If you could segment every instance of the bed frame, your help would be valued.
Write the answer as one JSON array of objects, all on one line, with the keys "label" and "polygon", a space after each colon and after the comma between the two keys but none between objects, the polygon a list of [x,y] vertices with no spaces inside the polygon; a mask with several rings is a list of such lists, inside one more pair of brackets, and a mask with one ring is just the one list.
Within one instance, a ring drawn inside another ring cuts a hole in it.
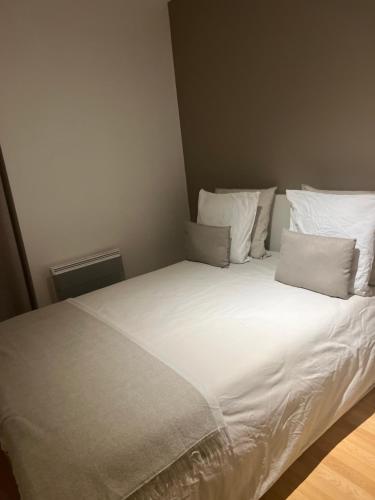
[{"label": "bed frame", "polygon": [[275,198],[272,214],[271,220],[270,233],[270,238],[269,247],[271,251],[280,251],[281,234],[283,229],[289,229],[290,213],[290,209],[289,204],[287,200],[286,195],[282,194],[277,194]]}]

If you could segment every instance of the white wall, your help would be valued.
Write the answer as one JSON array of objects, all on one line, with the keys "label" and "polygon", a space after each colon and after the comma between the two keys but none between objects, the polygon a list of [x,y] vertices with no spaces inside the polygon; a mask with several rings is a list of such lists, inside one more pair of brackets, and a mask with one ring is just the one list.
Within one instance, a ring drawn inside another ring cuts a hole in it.
[{"label": "white wall", "polygon": [[40,304],[47,304],[51,298],[48,281],[48,267],[52,264],[118,245],[122,250],[128,276],[133,276],[182,259],[182,223],[188,216],[186,187],[166,0],[0,0],[0,142],[2,146],[36,290]]}]

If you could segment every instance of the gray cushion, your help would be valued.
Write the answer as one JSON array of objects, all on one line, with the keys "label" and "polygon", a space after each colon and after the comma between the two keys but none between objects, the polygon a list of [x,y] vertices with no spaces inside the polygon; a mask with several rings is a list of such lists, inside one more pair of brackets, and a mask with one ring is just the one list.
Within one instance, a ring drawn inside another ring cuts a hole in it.
[{"label": "gray cushion", "polygon": [[307,289],[333,297],[348,298],[356,241],[352,239],[310,235],[284,230],[282,235],[280,259],[275,276],[276,280],[286,284]]},{"label": "gray cushion", "polygon": [[192,261],[203,263],[218,267],[228,267],[230,262],[230,251],[231,245],[230,230],[230,226],[223,226],[221,227],[198,224],[191,222],[186,222],[185,231],[186,259]]},{"label": "gray cushion", "polygon": [[[344,191],[326,190],[318,189],[308,185],[304,184],[301,185],[302,190],[310,191],[315,192],[331,194],[345,195],[370,194],[375,194],[375,191]],[[375,286],[375,261],[374,261],[371,274],[370,276],[369,283],[371,286]]]},{"label": "gray cushion", "polygon": [[260,193],[258,205],[258,210],[254,224],[251,241],[250,255],[254,258],[263,258],[266,254],[265,242],[267,237],[269,224],[270,224],[271,212],[277,186],[265,189],[233,189],[215,188],[215,193],[246,192],[255,192],[259,191]]}]

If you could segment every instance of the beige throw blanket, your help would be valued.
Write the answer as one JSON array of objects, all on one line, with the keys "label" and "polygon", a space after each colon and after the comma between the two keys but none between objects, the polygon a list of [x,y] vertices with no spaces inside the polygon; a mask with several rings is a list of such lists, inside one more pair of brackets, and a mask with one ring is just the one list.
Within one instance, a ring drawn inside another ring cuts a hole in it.
[{"label": "beige throw blanket", "polygon": [[[206,400],[193,386],[170,368],[122,334],[71,304],[66,302],[35,311],[0,324],[0,444],[10,459],[23,500],[113,500],[125,499],[133,494],[140,498],[151,498],[172,491],[173,477],[192,476],[194,467],[189,458],[195,450],[207,459],[206,449],[220,457],[225,447],[225,432],[221,431]],[[179,467],[177,476],[169,473],[172,465]]]}]

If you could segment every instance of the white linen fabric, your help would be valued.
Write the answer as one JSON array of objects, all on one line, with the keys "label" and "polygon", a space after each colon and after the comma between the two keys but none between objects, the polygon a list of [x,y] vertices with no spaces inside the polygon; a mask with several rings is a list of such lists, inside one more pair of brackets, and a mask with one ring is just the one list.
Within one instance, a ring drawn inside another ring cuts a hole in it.
[{"label": "white linen fabric", "polygon": [[251,234],[256,215],[259,197],[259,192],[246,192],[222,194],[216,194],[205,191],[202,189],[199,194],[198,207],[198,216],[197,220],[198,224],[214,226],[231,226],[231,242],[230,261],[233,263],[242,263],[247,261],[251,243]]},{"label": "white linen fabric", "polygon": [[375,220],[375,195],[348,195],[344,196],[306,191],[287,190],[287,198],[291,206],[290,230],[313,235],[347,238],[356,240],[356,255],[354,260],[352,282],[349,292],[364,296],[370,294],[369,282],[374,256]]},{"label": "white linen fabric", "polygon": [[348,195],[375,195],[375,191],[354,191],[334,190],[318,189],[309,185],[305,184],[302,184],[301,187],[302,190],[307,190],[307,191],[323,193],[329,194]]},{"label": "white linen fabric", "polygon": [[251,244],[250,255],[254,258],[263,258],[268,254],[265,247],[268,231],[270,225],[271,213],[273,206],[276,191],[278,187],[270,187],[272,188],[260,189],[236,189],[216,188],[214,192],[219,193],[253,192],[259,192],[259,198],[257,212],[251,237]]},{"label": "white linen fabric", "polygon": [[[308,185],[304,184],[302,184],[300,189],[314,192],[327,193],[342,195],[360,195],[358,194],[367,195],[375,195],[375,191],[338,191],[324,190],[318,189]],[[370,277],[369,283],[371,286],[375,286],[375,261],[374,261]]]},{"label": "white linen fabric", "polygon": [[183,495],[177,497],[189,500],[258,500],[295,459],[372,387],[375,377],[375,298],[354,296],[345,301],[275,282],[274,276],[278,261],[278,254],[264,260],[252,260],[242,265],[223,269],[186,261],[112,286],[78,298],[74,301],[127,335],[176,370],[207,395],[218,402],[234,449],[234,467],[225,468],[219,476],[202,463],[200,480],[183,485]]}]

